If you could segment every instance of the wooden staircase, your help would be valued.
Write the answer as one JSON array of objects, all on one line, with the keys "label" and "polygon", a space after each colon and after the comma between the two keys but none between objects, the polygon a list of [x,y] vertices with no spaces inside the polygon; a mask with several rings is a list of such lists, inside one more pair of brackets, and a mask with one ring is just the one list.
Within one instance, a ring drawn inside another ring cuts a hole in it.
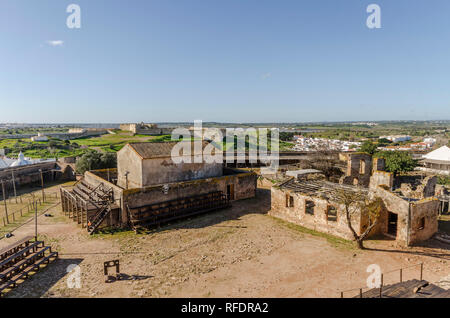
[{"label": "wooden staircase", "polygon": [[114,205],[114,194],[112,188],[110,188],[101,183],[96,186],[91,185],[82,178],[70,191],[63,188],[61,188],[61,195],[62,205],[64,213],[87,229],[90,234],[93,234],[99,227],[105,219],[111,212],[113,208],[117,208],[119,207]]}]

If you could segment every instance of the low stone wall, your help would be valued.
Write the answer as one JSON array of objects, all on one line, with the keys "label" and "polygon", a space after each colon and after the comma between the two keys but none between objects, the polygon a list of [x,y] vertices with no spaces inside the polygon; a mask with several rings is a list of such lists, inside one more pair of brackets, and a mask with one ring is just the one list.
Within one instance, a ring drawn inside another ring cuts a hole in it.
[{"label": "low stone wall", "polygon": [[[98,136],[107,133],[107,131],[105,130],[88,131],[77,133],[49,133],[44,135],[50,138],[55,138],[63,140],[70,140],[75,139],[92,136]],[[34,136],[37,136],[37,134],[17,134],[13,135],[0,135],[0,140],[3,139],[28,139]]]},{"label": "low stone wall", "polygon": [[[25,166],[17,167],[11,167],[4,169],[0,170],[0,180],[4,180],[6,189],[12,189],[12,176],[14,172],[15,187],[18,187],[34,183],[39,183],[40,185],[41,179],[39,169],[42,169],[43,175],[45,181],[52,181],[56,174],[48,171],[56,168],[56,161],[46,162],[33,164]],[[0,190],[1,193],[1,187]]]}]

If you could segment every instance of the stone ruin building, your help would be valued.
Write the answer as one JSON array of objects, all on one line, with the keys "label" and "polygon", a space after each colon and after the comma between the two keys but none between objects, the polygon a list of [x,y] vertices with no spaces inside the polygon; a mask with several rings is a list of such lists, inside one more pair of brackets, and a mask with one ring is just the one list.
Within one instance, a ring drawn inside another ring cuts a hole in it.
[{"label": "stone ruin building", "polygon": [[[340,157],[347,162],[346,172],[338,184],[317,177],[317,173],[307,174],[300,174],[272,187],[271,192],[271,209],[269,214],[287,221],[321,232],[352,240],[353,236],[347,224],[344,207],[335,196],[337,190],[344,191],[356,191],[361,192],[372,198],[378,197],[382,199],[386,208],[381,214],[376,227],[372,229],[370,236],[381,235],[394,239],[400,244],[406,246],[431,238],[438,231],[438,218],[440,207],[440,201],[435,197],[436,185],[437,181],[436,177],[428,177],[423,179],[403,177],[394,178],[393,174],[385,171],[385,163],[383,159],[374,157],[363,153],[353,153]],[[352,224],[359,235],[367,228],[367,219],[357,212],[353,217]]]},{"label": "stone ruin building", "polygon": [[[92,233],[98,228],[115,226],[136,228],[156,225],[173,220],[214,210],[229,207],[233,201],[254,197],[256,192],[256,183],[257,177],[256,173],[223,167],[222,163],[208,163],[204,160],[199,163],[195,162],[194,158],[202,155],[194,150],[189,154],[180,151],[174,158],[171,153],[177,142],[165,143],[141,143],[127,144],[117,154],[117,169],[110,169],[90,171],[86,172],[81,180],[72,188],[61,188],[62,207],[64,212]],[[175,163],[173,159],[185,159],[180,163]],[[207,146],[209,142],[203,141],[202,150]],[[193,163],[187,163],[188,159]]]},{"label": "stone ruin building", "polygon": [[155,124],[139,123],[131,123],[129,124],[121,124],[120,127],[121,130],[128,131],[132,132],[133,134],[148,135],[160,135],[171,134],[173,129],[174,128],[162,128],[157,126],[159,125]]}]

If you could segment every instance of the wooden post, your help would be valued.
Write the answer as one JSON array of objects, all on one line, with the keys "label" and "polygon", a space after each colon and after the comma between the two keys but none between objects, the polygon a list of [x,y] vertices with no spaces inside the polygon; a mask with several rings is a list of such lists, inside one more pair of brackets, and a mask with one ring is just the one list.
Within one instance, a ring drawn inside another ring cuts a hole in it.
[{"label": "wooden post", "polygon": [[88,204],[89,203],[85,202],[86,217],[86,224],[85,224],[87,229],[88,226],[88,221],[89,223],[88,218]]},{"label": "wooden post", "polygon": [[45,202],[45,194],[44,187],[43,174],[42,169],[39,169],[41,179],[42,195],[42,201]]},{"label": "wooden post", "polygon": [[420,266],[420,280],[423,280],[423,263],[421,263]]},{"label": "wooden post", "polygon": [[37,204],[35,207],[35,241],[39,240],[38,239],[37,224]]},{"label": "wooden post", "polygon": [[382,298],[382,294],[383,280],[384,278],[382,273],[381,275],[381,279],[380,288],[380,292],[379,297]]},{"label": "wooden post", "polygon": [[362,288],[360,288],[360,298],[363,298],[363,295]]},{"label": "wooden post", "polygon": [[4,182],[2,179],[1,183],[2,187],[3,198],[5,209],[6,220],[9,225],[8,209],[7,211],[7,209],[6,196]]},{"label": "wooden post", "polygon": [[402,282],[402,269],[400,269],[400,282]]},{"label": "wooden post", "polygon": [[[61,195],[61,207],[63,214],[64,212],[64,205],[63,200]],[[62,190],[60,187],[60,192],[61,194]]]},{"label": "wooden post", "polygon": [[18,203],[17,200],[17,196],[16,187],[15,183],[14,170],[12,170],[12,179],[14,194],[16,204]]}]

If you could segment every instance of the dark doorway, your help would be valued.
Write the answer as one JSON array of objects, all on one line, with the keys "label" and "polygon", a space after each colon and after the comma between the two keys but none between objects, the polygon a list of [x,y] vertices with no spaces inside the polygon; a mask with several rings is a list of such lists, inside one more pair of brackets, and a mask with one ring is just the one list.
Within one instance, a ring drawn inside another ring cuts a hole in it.
[{"label": "dark doorway", "polygon": [[388,234],[396,237],[397,233],[397,227],[398,215],[394,213],[389,212],[388,217]]},{"label": "dark doorway", "polygon": [[229,200],[234,200],[234,186],[233,184],[229,184],[228,186],[227,184],[227,196]]}]

